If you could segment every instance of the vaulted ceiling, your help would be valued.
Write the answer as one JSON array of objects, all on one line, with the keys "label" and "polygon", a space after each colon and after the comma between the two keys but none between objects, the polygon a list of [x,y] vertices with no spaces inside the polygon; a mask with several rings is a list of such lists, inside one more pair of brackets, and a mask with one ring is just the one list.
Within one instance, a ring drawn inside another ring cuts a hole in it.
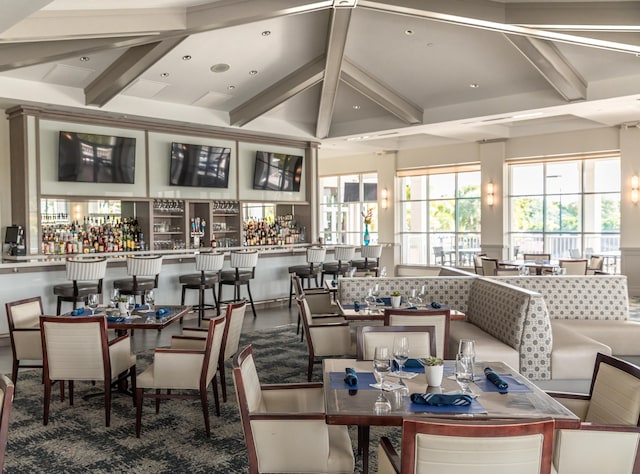
[{"label": "vaulted ceiling", "polygon": [[163,118],[312,139],[322,142],[321,156],[388,150],[602,127],[640,121],[640,2],[635,1],[387,0],[338,0],[316,1],[288,0],[3,0],[0,4],[0,106],[35,102],[55,106],[97,108],[108,113]]}]

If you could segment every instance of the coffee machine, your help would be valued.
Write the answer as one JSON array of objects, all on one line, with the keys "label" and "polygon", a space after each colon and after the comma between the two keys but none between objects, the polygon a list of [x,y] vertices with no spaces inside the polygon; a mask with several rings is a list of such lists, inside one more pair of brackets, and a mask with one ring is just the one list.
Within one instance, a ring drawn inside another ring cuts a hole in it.
[{"label": "coffee machine", "polygon": [[9,245],[8,255],[12,256],[22,256],[26,255],[26,250],[24,240],[24,231],[22,226],[16,225],[7,226],[5,237],[5,244]]}]

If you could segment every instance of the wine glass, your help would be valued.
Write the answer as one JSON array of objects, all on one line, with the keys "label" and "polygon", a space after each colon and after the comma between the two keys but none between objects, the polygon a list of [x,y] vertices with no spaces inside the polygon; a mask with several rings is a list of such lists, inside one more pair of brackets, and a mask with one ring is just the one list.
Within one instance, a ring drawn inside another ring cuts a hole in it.
[{"label": "wine glass", "polygon": [[377,309],[378,299],[380,295],[380,288],[378,284],[375,284],[371,290],[371,294],[374,298],[374,312],[377,313]]},{"label": "wine glass", "polygon": [[421,298],[418,295],[418,293],[416,289],[412,289],[408,298],[408,303],[411,307],[415,307],[417,308],[422,302]]},{"label": "wine glass", "polygon": [[474,362],[472,357],[460,353],[456,355],[455,378],[463,393],[472,393],[469,386],[474,380],[473,374]]},{"label": "wine glass", "polygon": [[418,294],[418,298],[420,299],[422,305],[426,306],[427,302],[427,289],[426,285],[421,285],[421,288]]},{"label": "wine glass", "polygon": [[119,289],[115,288],[114,287],[111,291],[110,296],[110,301],[112,302],[114,309],[117,305],[119,300],[120,294]]},{"label": "wine glass", "polygon": [[373,289],[370,288],[366,297],[365,296],[365,301],[367,304],[370,314],[373,314],[375,309],[376,303],[376,299],[373,295]]},{"label": "wine glass", "polygon": [[403,370],[405,364],[409,357],[409,342],[407,336],[396,336],[394,339],[393,351],[393,355],[394,359],[398,365],[399,369],[395,374],[399,379],[400,385],[403,385],[403,390],[408,391],[408,389],[401,378],[409,375]]},{"label": "wine glass", "polygon": [[375,401],[374,410],[376,414],[381,414],[389,412],[391,409],[391,404],[384,394],[383,390],[384,378],[391,370],[391,364],[389,351],[386,346],[376,346],[374,354],[374,359],[373,363],[374,371],[380,381],[380,391],[378,396]]},{"label": "wine glass", "polygon": [[466,357],[470,358],[473,364],[472,369],[472,377],[473,375],[473,367],[475,367],[476,352],[475,349],[475,341],[471,339],[461,339],[459,342],[459,348],[458,353]]},{"label": "wine glass", "polygon": [[131,316],[135,307],[135,295],[128,295],[127,298],[127,308],[128,316]]},{"label": "wine glass", "polygon": [[154,307],[155,298],[154,291],[151,289],[145,291],[145,303],[147,304],[150,311],[153,311]]},{"label": "wine glass", "polygon": [[91,309],[91,315],[95,315],[95,310],[98,308],[99,304],[99,295],[95,293],[92,293],[87,296],[87,304],[90,309]]}]

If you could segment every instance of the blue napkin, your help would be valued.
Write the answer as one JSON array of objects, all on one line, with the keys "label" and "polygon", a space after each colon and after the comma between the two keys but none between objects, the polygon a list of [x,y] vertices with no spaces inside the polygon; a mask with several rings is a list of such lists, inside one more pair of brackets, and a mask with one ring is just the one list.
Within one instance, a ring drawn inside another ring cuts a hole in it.
[{"label": "blue napkin", "polygon": [[357,376],[356,371],[354,368],[347,368],[345,369],[346,375],[344,381],[346,384],[352,387],[357,386],[358,380]]},{"label": "blue napkin", "polygon": [[473,400],[471,396],[464,394],[449,394],[427,393],[414,393],[409,396],[413,403],[426,405],[439,406],[446,406],[450,405],[455,406],[466,406],[471,404]]},{"label": "blue napkin", "polygon": [[354,301],[353,307],[354,305],[354,310],[355,312],[359,312],[360,310],[360,305],[359,301]]},{"label": "blue napkin", "polygon": [[441,304],[437,302],[433,301],[434,302],[431,302],[430,306],[435,309],[437,309],[441,308]]},{"label": "blue napkin", "polygon": [[[412,358],[410,358],[405,361],[404,368],[424,368],[424,364],[418,359]],[[398,363],[394,360],[393,363],[394,369],[398,369],[399,367]]]},{"label": "blue napkin", "polygon": [[170,311],[166,308],[162,308],[156,311],[156,316],[160,316],[160,317],[165,315]]},{"label": "blue napkin", "polygon": [[494,384],[498,388],[500,392],[507,392],[509,386],[491,367],[487,367],[483,370],[488,380]]},{"label": "blue napkin", "polygon": [[391,298],[389,297],[384,297],[382,298],[377,298],[376,303],[378,304],[382,304],[386,306],[391,306]]},{"label": "blue napkin", "polygon": [[107,321],[110,322],[116,322],[118,323],[127,321],[125,317],[117,316],[107,316]]},{"label": "blue napkin", "polygon": [[71,314],[73,316],[79,316],[84,314],[85,312],[85,310],[83,306],[82,308],[78,308],[72,311]]},{"label": "blue napkin", "polygon": [[336,280],[332,280],[331,283],[332,287],[336,287],[337,286],[337,282]]},{"label": "blue napkin", "polygon": [[145,304],[144,305],[136,303],[135,306],[135,310],[145,310],[149,309],[149,305]]}]

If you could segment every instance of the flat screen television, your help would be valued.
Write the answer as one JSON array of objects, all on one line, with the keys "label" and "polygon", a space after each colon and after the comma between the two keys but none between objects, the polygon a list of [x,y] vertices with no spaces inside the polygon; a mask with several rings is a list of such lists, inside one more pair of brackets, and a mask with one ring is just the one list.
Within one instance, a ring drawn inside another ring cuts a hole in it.
[{"label": "flat screen television", "polygon": [[171,150],[170,184],[177,186],[209,187],[216,188],[228,188],[231,149],[225,147],[185,144],[173,142]]},{"label": "flat screen television", "polygon": [[59,136],[58,169],[58,180],[68,182],[120,183],[133,184],[135,176],[135,158],[136,142],[135,138],[60,131]]},{"label": "flat screen television", "polygon": [[261,151],[257,151],[255,163],[253,189],[280,191],[286,191],[299,192],[300,188],[302,173],[302,156],[274,153]]}]

